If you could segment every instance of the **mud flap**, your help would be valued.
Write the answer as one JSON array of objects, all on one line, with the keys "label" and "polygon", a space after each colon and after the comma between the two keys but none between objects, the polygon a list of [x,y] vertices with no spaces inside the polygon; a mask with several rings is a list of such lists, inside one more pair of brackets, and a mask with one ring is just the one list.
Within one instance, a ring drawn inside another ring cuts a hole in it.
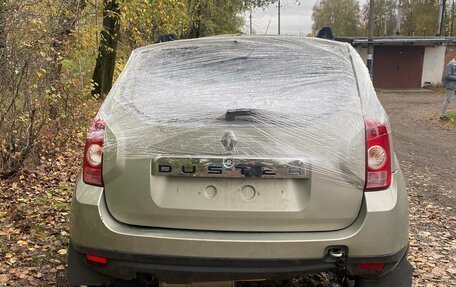
[{"label": "mud flap", "polygon": [[356,280],[355,287],[411,287],[412,285],[413,268],[411,264],[410,264],[407,259],[405,255],[395,270],[380,278],[375,280],[360,280],[362,279]]},{"label": "mud flap", "polygon": [[85,257],[74,250],[74,249],[70,241],[68,252],[68,261],[67,278],[70,285],[82,285],[105,286],[111,284],[111,280],[87,266]]}]

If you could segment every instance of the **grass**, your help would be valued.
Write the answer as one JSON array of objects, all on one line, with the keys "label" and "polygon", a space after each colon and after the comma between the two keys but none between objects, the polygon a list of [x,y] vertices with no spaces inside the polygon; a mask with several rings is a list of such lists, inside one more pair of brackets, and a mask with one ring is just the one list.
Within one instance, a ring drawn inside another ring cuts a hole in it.
[{"label": "grass", "polygon": [[452,110],[454,111],[450,111],[445,114],[448,116],[448,120],[447,121],[448,123],[453,125],[456,126],[456,110]]},{"label": "grass", "polygon": [[451,131],[456,131],[456,110],[453,109],[446,112],[446,117],[447,115],[448,119],[444,120],[439,119],[439,115],[438,114],[434,114],[433,116],[428,119],[435,124],[436,124],[441,127]]}]

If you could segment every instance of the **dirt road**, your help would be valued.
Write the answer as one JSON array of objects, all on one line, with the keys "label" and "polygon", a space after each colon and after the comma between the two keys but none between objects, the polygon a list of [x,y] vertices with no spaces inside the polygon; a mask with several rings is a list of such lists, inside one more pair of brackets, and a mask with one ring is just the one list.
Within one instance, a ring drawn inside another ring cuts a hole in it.
[{"label": "dirt road", "polygon": [[[443,93],[434,91],[416,92],[392,92],[380,91],[379,97],[389,115],[393,131],[394,146],[403,171],[406,177],[410,203],[410,250],[409,259],[414,267],[414,286],[456,286],[456,242],[455,238],[456,218],[456,129],[450,129],[440,126],[436,119],[443,99]],[[452,103],[451,108],[456,109],[456,104]]]},{"label": "dirt road", "polygon": [[[409,181],[413,183],[417,176],[427,177],[431,178],[430,186],[437,188],[432,192],[427,192],[423,189],[422,196],[440,205],[455,208],[456,204],[456,129],[453,131],[440,127],[435,119],[440,109],[443,99],[443,94],[436,92],[379,92],[379,96],[384,107],[388,112],[393,129],[394,145],[399,160]],[[452,107],[456,108],[455,102]]]}]

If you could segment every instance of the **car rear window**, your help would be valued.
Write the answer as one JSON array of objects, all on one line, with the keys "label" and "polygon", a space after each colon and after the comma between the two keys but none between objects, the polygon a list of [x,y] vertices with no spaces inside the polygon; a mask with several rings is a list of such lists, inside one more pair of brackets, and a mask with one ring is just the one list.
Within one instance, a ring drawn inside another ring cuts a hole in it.
[{"label": "car rear window", "polygon": [[[221,118],[229,110],[240,109],[264,110],[264,114],[285,115],[287,121],[322,118],[342,110],[347,110],[355,102],[359,100],[355,78],[347,46],[342,44],[296,37],[289,37],[282,39],[278,37],[221,37],[196,40],[180,41],[149,46],[135,51],[111,93],[114,101],[127,108],[148,122],[175,122],[206,121]],[[275,116],[276,120],[284,118]]]}]

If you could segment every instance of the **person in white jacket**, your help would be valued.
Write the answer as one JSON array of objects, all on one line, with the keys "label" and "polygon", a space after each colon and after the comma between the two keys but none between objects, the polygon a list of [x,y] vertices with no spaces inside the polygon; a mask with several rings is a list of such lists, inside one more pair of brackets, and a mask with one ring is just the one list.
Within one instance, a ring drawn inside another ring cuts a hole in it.
[{"label": "person in white jacket", "polygon": [[446,96],[441,109],[440,115],[440,119],[443,120],[447,120],[446,112],[451,101],[455,94],[456,88],[456,60],[453,58],[447,65],[446,67],[443,81],[443,85],[446,89]]}]

